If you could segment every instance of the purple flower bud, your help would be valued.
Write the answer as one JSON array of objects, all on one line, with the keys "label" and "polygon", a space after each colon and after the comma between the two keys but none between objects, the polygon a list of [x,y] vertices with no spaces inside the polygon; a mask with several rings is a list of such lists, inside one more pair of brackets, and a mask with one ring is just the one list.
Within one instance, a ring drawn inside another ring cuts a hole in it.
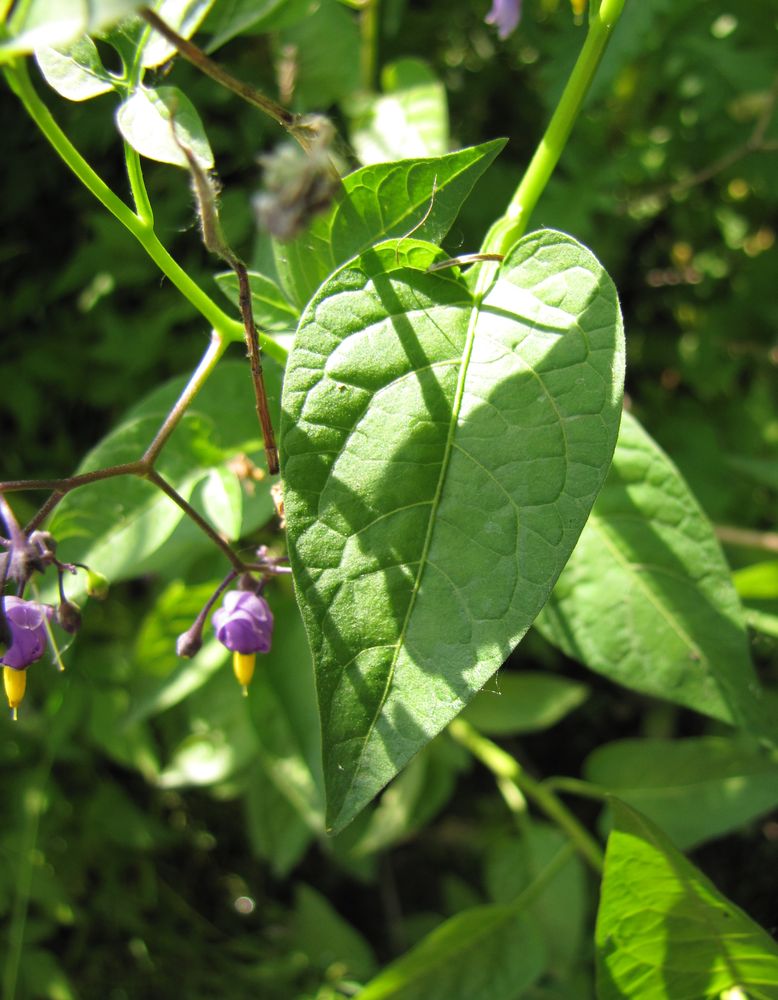
[{"label": "purple flower bud", "polygon": [[203,643],[202,632],[202,621],[198,620],[190,629],[180,635],[177,640],[176,647],[176,655],[183,658],[192,658],[201,648]]},{"label": "purple flower bud", "polygon": [[55,619],[60,626],[69,634],[73,634],[77,632],[81,625],[81,613],[79,608],[75,603],[66,600],[60,603],[56,611]]},{"label": "purple flower bud", "polygon": [[0,660],[5,666],[18,670],[22,670],[41,657],[46,648],[47,638],[45,619],[53,620],[54,608],[8,595],[5,599],[5,611],[11,634],[11,644]]},{"label": "purple flower bud", "polygon": [[497,26],[499,39],[504,40],[516,29],[521,17],[521,0],[493,0],[492,7],[485,19],[486,23]]},{"label": "purple flower bud", "polygon": [[266,600],[262,597],[249,591],[237,591],[233,590],[226,593],[221,607],[213,614],[212,621],[218,640],[230,651],[245,654],[261,652],[265,653],[270,650],[273,624],[273,617]]}]

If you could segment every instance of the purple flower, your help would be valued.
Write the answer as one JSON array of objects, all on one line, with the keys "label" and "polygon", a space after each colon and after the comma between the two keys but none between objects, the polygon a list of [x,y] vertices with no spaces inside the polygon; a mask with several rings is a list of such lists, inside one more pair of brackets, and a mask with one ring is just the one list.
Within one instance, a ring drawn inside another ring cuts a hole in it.
[{"label": "purple flower", "polygon": [[225,596],[221,607],[213,614],[212,621],[218,640],[230,651],[242,654],[265,653],[270,650],[273,624],[273,617],[265,598],[249,591],[229,591]]},{"label": "purple flower", "polygon": [[485,19],[487,24],[497,25],[499,39],[504,40],[513,32],[519,23],[521,16],[521,0],[493,0],[492,7]]},{"label": "purple flower", "polygon": [[9,595],[5,600],[5,611],[11,635],[11,642],[6,652],[0,659],[4,666],[17,670],[23,670],[43,655],[47,641],[47,633],[44,623],[46,619],[51,620],[54,614],[54,609],[48,606],[25,600]]}]

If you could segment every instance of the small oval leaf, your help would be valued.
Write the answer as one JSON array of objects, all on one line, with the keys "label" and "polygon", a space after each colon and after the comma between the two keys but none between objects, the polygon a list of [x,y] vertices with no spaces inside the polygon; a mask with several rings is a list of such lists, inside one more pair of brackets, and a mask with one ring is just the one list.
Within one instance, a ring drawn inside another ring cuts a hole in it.
[{"label": "small oval leaf", "polygon": [[140,154],[154,160],[188,168],[188,162],[182,147],[190,149],[202,169],[211,169],[214,164],[213,155],[200,117],[192,104],[179,88],[174,87],[140,88],[117,111],[117,124],[124,139]]}]

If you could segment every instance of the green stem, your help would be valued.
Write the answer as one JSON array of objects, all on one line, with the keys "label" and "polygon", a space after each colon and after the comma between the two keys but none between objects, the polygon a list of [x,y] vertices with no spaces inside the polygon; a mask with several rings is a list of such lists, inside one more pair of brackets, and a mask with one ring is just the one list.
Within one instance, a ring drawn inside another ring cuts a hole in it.
[{"label": "green stem", "polygon": [[566,833],[577,850],[596,873],[601,874],[604,866],[604,856],[600,845],[577,819],[547,786],[528,775],[514,758],[475,730],[470,724],[461,719],[455,719],[449,726],[449,732],[454,739],[466,748],[499,779],[512,781],[528,799],[532,800],[540,810]]},{"label": "green stem", "polygon": [[139,154],[125,140],[124,144],[125,160],[129,182],[138,217],[149,229],[153,229],[154,223],[153,210],[148,195],[142,171]]},{"label": "green stem", "polygon": [[32,883],[34,848],[37,840],[40,818],[44,801],[44,787],[48,778],[49,762],[41,766],[38,780],[26,789],[25,800],[26,822],[22,837],[20,862],[18,867],[14,898],[8,933],[8,949],[5,962],[3,981],[3,1000],[13,1000],[17,995],[18,974],[24,942],[27,915]]},{"label": "green stem", "polygon": [[365,0],[360,13],[360,69],[361,81],[363,89],[369,92],[375,90],[377,81],[377,74],[380,0]]},{"label": "green stem", "polygon": [[482,248],[483,252],[494,252],[506,254],[526,230],[530,217],[560,158],[583,103],[603,54],[624,6],[625,0],[603,0],[597,10],[593,0],[587,36],[559,103],[528,167],[504,215],[489,230]]},{"label": "green stem", "polygon": [[[65,163],[84,185],[137,240],[160,269],[226,342],[237,342],[243,340],[243,325],[223,311],[176,262],[155,234],[149,221],[136,214],[121,200],[84,159],[57,124],[32,85],[24,62],[3,66],[3,72],[10,86],[47,140]],[[128,165],[133,194],[140,201],[139,212],[147,211],[143,205],[145,190],[141,177],[135,171],[130,157]],[[261,347],[270,356],[281,363],[286,360],[287,350],[269,338],[261,337]]]}]

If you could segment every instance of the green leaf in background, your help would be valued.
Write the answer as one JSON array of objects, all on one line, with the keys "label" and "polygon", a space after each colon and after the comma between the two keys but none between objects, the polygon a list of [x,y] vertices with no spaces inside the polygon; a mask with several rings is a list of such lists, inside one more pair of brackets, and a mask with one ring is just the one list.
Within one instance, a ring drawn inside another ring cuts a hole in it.
[{"label": "green leaf in background", "polygon": [[719,892],[700,870],[696,869],[650,821],[624,803],[613,800],[615,826],[609,837],[596,931],[598,1000],[681,1000],[720,1000],[724,997],[749,997],[753,1000],[774,1000],[778,995],[778,948],[768,934]]},{"label": "green leaf in background", "polygon": [[165,86],[157,88],[144,87],[139,89],[120,106],[117,112],[117,125],[124,139],[140,154],[154,160],[179,166],[188,169],[188,161],[181,147],[190,149],[199,165],[207,171],[214,166],[214,158],[201,120],[193,105],[178,87]]},{"label": "green leaf in background", "polygon": [[234,542],[240,537],[242,523],[243,495],[239,479],[233,471],[223,466],[211,470],[200,485],[202,501],[207,516],[210,522],[223,537]]},{"label": "green leaf in background", "polygon": [[664,698],[759,734],[769,729],[764,717],[761,691],[751,662],[743,616],[728,569],[711,525],[673,464],[631,415],[625,413],[610,472],[581,538],[537,624],[548,639],[590,668],[633,690]]},{"label": "green leaf in background", "polygon": [[[124,476],[92,483],[68,494],[56,510],[49,526],[72,561],[82,562],[114,581],[135,575],[138,565],[168,539],[183,516],[182,511],[150,483],[135,477]],[[189,499],[196,483],[204,474],[202,466],[189,459],[201,453],[207,430],[197,415],[187,414],[179,424],[176,443],[164,451],[157,465],[159,473],[173,485],[184,499]],[[142,455],[160,424],[160,416],[149,415],[126,421],[86,456],[79,473],[136,460]]]},{"label": "green leaf in background", "polygon": [[273,242],[276,264],[282,285],[290,299],[303,307],[324,279],[338,266],[382,240],[403,236],[412,230],[415,238],[437,243],[445,236],[473,186],[505,145],[504,139],[493,141],[433,159],[407,160],[361,168],[343,179],[343,196],[336,199],[329,211],[316,217],[306,232],[287,243]]},{"label": "green leaf in background", "polygon": [[312,830],[266,772],[261,757],[250,769],[244,793],[248,836],[255,856],[266,861],[276,878],[284,878],[302,859],[314,836]]},{"label": "green leaf in background", "polygon": [[[196,31],[214,4],[214,0],[157,0],[149,5],[169,27],[173,28],[180,36],[189,39]],[[140,64],[147,68],[153,68],[161,65],[177,53],[177,49],[161,35],[153,29],[149,29],[140,48]]]},{"label": "green leaf in background", "polygon": [[686,850],[736,829],[778,806],[778,762],[752,744],[716,737],[701,737],[678,740],[644,739],[622,740],[599,747],[586,760],[583,773],[587,779],[638,809],[661,827],[679,849]]},{"label": "green leaf in background", "polygon": [[36,50],[35,57],[41,72],[49,85],[62,96],[76,102],[83,101],[108,92],[113,89],[114,81],[103,65],[96,46],[90,37],[85,35],[73,44],[64,49],[44,48]]},{"label": "green leaf in background", "polygon": [[229,658],[222,646],[222,669],[216,672],[205,685],[187,699],[185,707],[189,718],[188,735],[174,748],[167,765],[158,776],[157,783],[163,788],[204,787],[218,785],[232,778],[256,759],[258,748],[255,731],[249,719],[245,701],[233,675]]},{"label": "green leaf in background", "polygon": [[516,735],[550,728],[587,699],[590,691],[586,685],[552,673],[525,671],[519,673],[506,671],[495,676],[475,697],[461,714],[465,720],[487,735]]},{"label": "green leaf in background", "polygon": [[[272,333],[284,333],[295,330],[299,319],[299,310],[290,303],[276,283],[266,276],[251,270],[248,274],[254,318],[261,331]],[[215,279],[220,289],[233,304],[239,305],[239,292],[237,276],[234,271],[217,274]]]},{"label": "green leaf in background", "polygon": [[403,957],[386,967],[358,994],[359,1000],[514,1000],[541,975],[547,964],[542,940],[532,920],[511,905],[487,905],[467,910],[446,921]]},{"label": "green leaf in background", "polygon": [[371,948],[359,932],[338,914],[326,898],[309,886],[300,883],[296,888],[292,932],[295,949],[304,953],[315,968],[325,971],[336,963],[343,968],[340,978],[364,980],[374,972],[377,964]]},{"label": "green leaf in background", "polygon": [[[285,378],[280,439],[290,553],[299,600],[314,655],[323,737],[329,825],[340,830],[400,768],[460,711],[505,659],[539,612],[577,539],[606,474],[620,419],[624,344],[618,302],[610,279],[589,251],[564,234],[544,230],[524,238],[508,256],[482,300],[475,301],[465,281],[452,272],[434,274],[408,267],[385,270],[400,245],[364,254],[325,282],[302,317]],[[439,252],[432,245],[405,240],[419,252],[422,267]]]},{"label": "green leaf in background", "polygon": [[454,791],[458,773],[469,765],[469,759],[458,746],[444,736],[440,736],[427,745],[390,784],[380,798],[362,833],[351,850],[355,856],[362,856],[385,849],[410,837],[429,822],[447,803]]},{"label": "green leaf in background", "polygon": [[[163,545],[172,544],[183,528],[180,565],[194,554],[213,549],[213,543],[189,522],[184,526],[180,509],[149,483],[133,477],[117,477],[85,486],[64,497],[48,525],[60,542],[62,558],[85,563],[114,581],[129,578],[152,567],[170,570],[168,565],[154,566]],[[205,514],[198,496],[198,484],[233,458],[250,451],[258,464],[264,462],[247,366],[243,363],[222,360],[163,449],[157,467],[161,474]],[[133,408],[117,428],[83,460],[78,472],[139,459],[147,447],[187,380],[179,377],[159,387]],[[269,494],[269,481],[245,483],[241,500],[242,520],[240,535],[269,521],[275,508]],[[266,358],[265,377],[273,411],[280,393],[280,368]],[[77,580],[83,590],[83,576]]]},{"label": "green leaf in background", "polygon": [[317,0],[221,0],[211,8],[203,27],[204,32],[211,32],[214,36],[207,48],[208,52],[213,52],[238,34],[255,34],[287,27],[311,15],[317,4]]},{"label": "green leaf in background", "polygon": [[324,108],[341,101],[360,87],[360,39],[356,13],[337,0],[319,0],[304,18],[296,17],[278,33],[279,56],[284,50],[294,53],[294,78],[292,94],[295,105],[310,108]]},{"label": "green leaf in background", "polygon": [[87,3],[82,0],[31,0],[18,4],[9,24],[13,37],[0,43],[0,62],[47,47],[68,47],[85,34],[93,34],[102,30],[144,5],[138,0],[91,0]]},{"label": "green leaf in background", "polygon": [[290,589],[279,581],[264,592],[275,616],[273,642],[270,653],[258,659],[256,671],[248,692],[249,715],[255,731],[264,768],[270,778],[312,830],[319,832],[323,829],[323,801],[321,767],[321,744],[312,663],[300,613]]},{"label": "green leaf in background", "polygon": [[447,98],[445,88],[426,63],[420,60],[407,58],[387,65],[382,71],[382,84],[383,96],[356,97],[349,107],[351,142],[361,163],[367,165],[407,158],[441,156],[447,153],[449,147]]},{"label": "green leaf in background", "polygon": [[490,898],[497,903],[507,903],[520,896],[561,852],[567,850],[568,860],[545,886],[543,890],[528,906],[526,912],[543,939],[548,958],[548,967],[555,977],[563,978],[577,957],[582,945],[588,907],[586,878],[582,862],[570,848],[569,839],[557,828],[544,822],[530,822],[513,836],[494,841],[487,852],[485,879]]},{"label": "green leaf in background", "polygon": [[745,600],[768,600],[778,598],[778,560],[769,560],[745,567],[735,572],[733,578],[738,595]]}]

